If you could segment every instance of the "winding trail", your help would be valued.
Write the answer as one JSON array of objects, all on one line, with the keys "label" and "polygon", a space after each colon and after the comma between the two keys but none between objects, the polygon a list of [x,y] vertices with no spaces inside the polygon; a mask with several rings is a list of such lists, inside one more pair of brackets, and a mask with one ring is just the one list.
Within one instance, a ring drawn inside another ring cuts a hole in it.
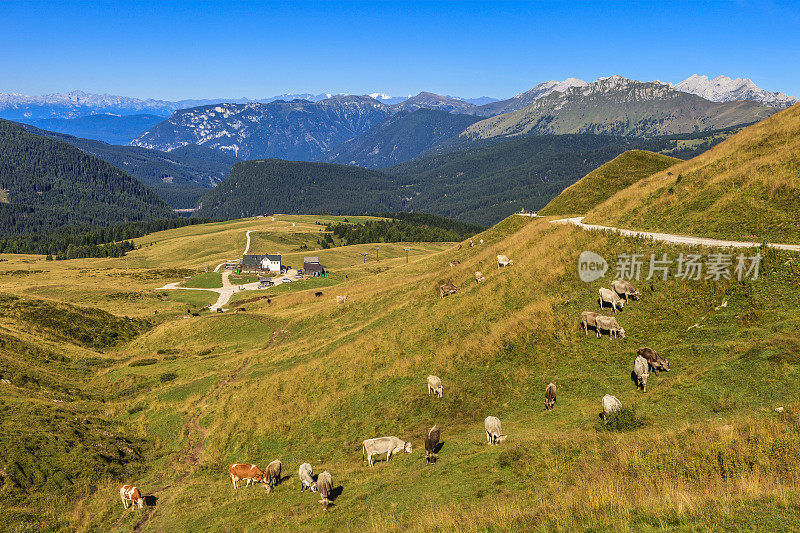
[{"label": "winding trail", "polygon": [[[732,241],[672,234],[631,230],[592,224],[585,224],[582,222],[585,217],[579,217],[569,218],[550,221],[551,223],[560,224],[572,224],[586,230],[612,231],[627,236],[649,238],[658,241],[677,244],[694,245],[714,247],[722,247],[743,248],[758,247],[762,243],[747,241]],[[768,246],[778,249],[800,252],[800,245],[775,243],[767,243]]]}]

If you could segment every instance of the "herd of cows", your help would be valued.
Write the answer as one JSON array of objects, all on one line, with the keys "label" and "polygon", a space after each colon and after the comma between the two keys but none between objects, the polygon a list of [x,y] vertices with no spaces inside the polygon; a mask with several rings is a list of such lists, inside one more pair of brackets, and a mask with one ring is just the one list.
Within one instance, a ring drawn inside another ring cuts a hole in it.
[{"label": "herd of cows", "polygon": [[[234,490],[239,487],[239,482],[244,480],[247,486],[260,482],[264,484],[266,492],[270,493],[281,480],[282,462],[275,459],[263,470],[252,464],[233,463],[228,468]],[[412,443],[393,436],[365,439],[362,443],[362,459],[371,468],[374,464],[374,458],[385,454],[387,463],[395,455],[402,452],[412,453]],[[657,375],[659,371],[670,371],[669,363],[650,347],[638,349],[631,377],[639,390],[646,392],[648,375],[652,372]],[[314,479],[312,466],[308,463],[303,463],[298,470],[301,492],[308,490],[320,493],[320,502],[326,511],[333,500],[333,484],[331,474],[325,470]],[[630,282],[623,280],[614,280],[610,289],[600,288],[598,302],[601,310],[610,305],[614,313],[625,308],[626,302],[640,299],[640,293]],[[603,331],[607,331],[610,337],[625,337],[625,331],[619,324],[614,316],[607,316],[591,311],[582,311],[581,316],[581,326],[587,336],[589,328],[594,328],[598,339]],[[496,416],[487,416],[483,422],[488,444],[493,446],[503,442],[507,437],[502,431],[501,421]],[[424,441],[427,464],[435,463],[439,449],[440,429],[435,424],[426,434]],[[136,486],[124,485],[118,490],[125,510],[130,506],[144,508],[144,497]],[[603,419],[622,408],[621,402],[614,396],[606,394],[602,399]],[[439,399],[443,398],[443,384],[439,376],[429,375],[427,379],[427,391]],[[557,389],[555,384],[550,382],[545,389],[545,409],[550,412],[556,403]],[[448,283],[440,286],[440,294],[442,298],[458,291],[456,286]],[[497,255],[497,269],[513,265],[513,261],[503,255]],[[484,281],[482,272],[475,272],[476,283]],[[337,297],[337,303],[342,303],[346,297]],[[449,266],[455,267],[460,262],[452,261]]]}]

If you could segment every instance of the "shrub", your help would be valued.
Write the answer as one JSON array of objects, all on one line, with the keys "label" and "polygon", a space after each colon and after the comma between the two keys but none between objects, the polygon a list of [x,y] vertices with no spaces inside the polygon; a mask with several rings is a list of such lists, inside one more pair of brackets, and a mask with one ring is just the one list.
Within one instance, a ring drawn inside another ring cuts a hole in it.
[{"label": "shrub", "polygon": [[624,407],[606,416],[605,422],[600,424],[600,429],[608,431],[630,431],[647,425],[648,421],[645,417],[637,414],[635,408]]},{"label": "shrub", "polygon": [[131,367],[135,367],[146,366],[150,365],[155,364],[159,361],[153,358],[145,358],[135,361],[132,362],[128,365]]},{"label": "shrub", "polygon": [[159,378],[162,383],[170,382],[171,381],[177,378],[177,374],[172,372],[168,372],[168,373],[161,374],[160,378]]}]

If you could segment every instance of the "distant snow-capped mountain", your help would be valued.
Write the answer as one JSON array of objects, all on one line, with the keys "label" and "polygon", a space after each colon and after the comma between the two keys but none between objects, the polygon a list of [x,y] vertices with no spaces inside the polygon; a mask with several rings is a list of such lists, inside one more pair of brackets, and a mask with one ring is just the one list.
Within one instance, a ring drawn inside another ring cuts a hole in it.
[{"label": "distant snow-capped mountain", "polygon": [[718,102],[725,102],[741,100],[753,100],[773,107],[784,108],[796,104],[798,99],[779,92],[772,92],[759,88],[750,78],[739,78],[733,79],[727,76],[721,75],[709,80],[708,76],[695,74],[676,84],[671,84],[676,90],[700,96],[708,100]]},{"label": "distant snow-capped mountain", "polygon": [[555,91],[563,92],[572,87],[584,87],[588,85],[585,81],[575,78],[568,78],[561,81],[552,80],[538,84],[529,90],[518,94],[511,98],[504,100],[497,100],[477,105],[480,106],[470,112],[473,114],[488,117],[500,114],[516,111],[524,108],[541,98],[545,97]]}]

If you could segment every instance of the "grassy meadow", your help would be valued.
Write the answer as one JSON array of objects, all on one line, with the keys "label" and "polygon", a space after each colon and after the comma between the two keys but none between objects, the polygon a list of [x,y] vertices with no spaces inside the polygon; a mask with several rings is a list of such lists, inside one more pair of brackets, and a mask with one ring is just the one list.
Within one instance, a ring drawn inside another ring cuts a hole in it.
[{"label": "grassy meadow", "polygon": [[[381,262],[362,260],[368,244],[314,251],[284,249],[288,264],[314,254],[332,270],[331,277],[234,295],[248,312],[184,317],[188,298],[208,291],[159,291],[155,289],[242,253],[245,230],[261,230],[264,241],[321,230],[316,218],[279,216],[181,228],[144,237],[126,258],[46,262],[35,257],[5,256],[0,264],[0,289],[11,300],[0,303],[0,331],[9,349],[0,356],[12,384],[0,388],[0,457],[21,446],[17,461],[26,473],[37,457],[50,457],[43,473],[7,476],[0,491],[3,523],[69,531],[174,531],[225,530],[510,531],[703,531],[783,529],[800,519],[800,469],[792,459],[800,450],[800,316],[800,264],[796,255],[765,249],[759,280],[685,281],[672,278],[638,282],[643,298],[616,315],[627,334],[623,340],[584,334],[578,327],[581,310],[597,310],[597,290],[612,278],[584,284],[577,278],[577,256],[591,249],[613,264],[617,253],[678,254],[686,248],[550,224],[547,219],[512,216],[475,238],[475,248],[443,243],[381,245]],[[279,457],[287,479],[269,496],[261,487],[233,490],[226,469],[231,462],[252,462],[262,467]],[[329,470],[340,493],[327,513],[317,503],[318,495],[300,494],[296,467],[307,460],[317,473]],[[369,469],[360,460],[362,439],[391,434],[412,442],[415,450]],[[65,443],[20,445],[33,434],[23,423],[28,415],[42,421],[43,435],[74,434],[85,445],[91,477],[67,467],[81,455]],[[650,376],[647,393],[637,392],[630,375],[637,348],[650,345],[669,361],[673,371]],[[642,424],[637,430],[607,431],[600,422],[600,398],[607,393],[617,396]],[[152,496],[146,509],[123,512],[116,489],[130,481]],[[425,467],[423,435],[436,422],[444,443],[437,465]],[[486,446],[483,417],[498,415],[509,440],[496,447]],[[444,399],[426,395],[425,377],[432,372],[444,380]],[[543,409],[543,390],[550,380],[558,385],[558,400],[552,413]],[[459,293],[441,300],[437,287],[445,281],[459,286]],[[497,270],[496,254],[507,254],[515,265]],[[85,330],[107,331],[101,342],[85,335]],[[58,498],[58,486],[74,491],[71,499]],[[69,431],[62,427],[71,420],[87,420]],[[487,281],[475,284],[474,271],[482,271]],[[336,305],[337,294],[348,294],[348,302]],[[63,468],[70,480],[52,479]]]}]

